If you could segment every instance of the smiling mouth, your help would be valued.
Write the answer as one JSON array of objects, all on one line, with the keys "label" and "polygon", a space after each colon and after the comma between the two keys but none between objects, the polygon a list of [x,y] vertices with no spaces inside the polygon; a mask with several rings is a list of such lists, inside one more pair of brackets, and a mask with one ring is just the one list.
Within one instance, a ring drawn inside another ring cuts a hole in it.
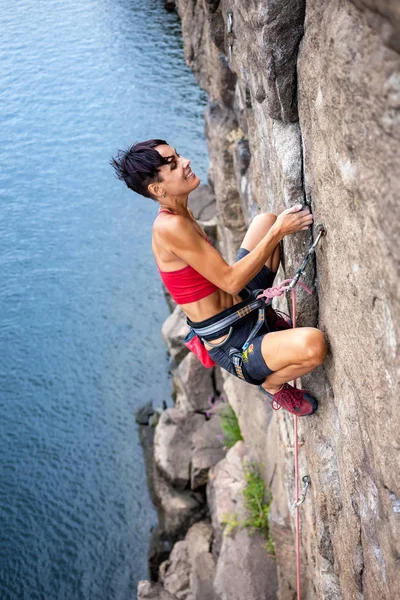
[{"label": "smiling mouth", "polygon": [[190,170],[189,174],[184,178],[187,179],[188,179],[192,177],[193,175],[194,177],[194,173]]}]

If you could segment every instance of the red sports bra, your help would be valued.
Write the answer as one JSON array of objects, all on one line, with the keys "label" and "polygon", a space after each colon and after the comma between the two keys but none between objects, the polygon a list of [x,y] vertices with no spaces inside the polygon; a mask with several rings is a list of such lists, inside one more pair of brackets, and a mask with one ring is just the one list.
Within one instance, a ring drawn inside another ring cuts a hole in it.
[{"label": "red sports bra", "polygon": [[[216,286],[205,278],[193,268],[189,265],[181,269],[169,272],[161,271],[157,264],[161,278],[172,297],[178,304],[184,304],[194,302],[206,297],[219,289]],[[167,210],[162,210],[157,213],[166,212],[170,214],[175,214]],[[207,236],[207,242],[211,244]]]}]

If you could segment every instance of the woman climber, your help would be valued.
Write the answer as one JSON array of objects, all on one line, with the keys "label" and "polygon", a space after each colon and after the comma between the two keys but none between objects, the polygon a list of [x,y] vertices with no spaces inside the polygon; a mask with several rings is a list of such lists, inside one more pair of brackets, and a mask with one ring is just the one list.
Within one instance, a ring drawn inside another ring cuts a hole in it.
[{"label": "woman climber", "polygon": [[159,210],[153,226],[152,247],[161,277],[174,300],[180,305],[193,332],[197,334],[202,347],[215,362],[229,372],[259,387],[271,401],[274,408],[282,407],[298,416],[310,415],[317,410],[317,402],[307,391],[294,388],[287,383],[308,373],[324,361],[326,354],[326,343],[322,332],[312,327],[291,328],[270,306],[260,313],[262,301],[255,299],[260,290],[271,287],[280,262],[280,241],[287,235],[305,230],[312,224],[313,218],[308,208],[298,205],[284,211],[278,216],[271,214],[259,214],[253,220],[244,238],[235,263],[229,266],[211,243],[187,207],[189,194],[200,185],[200,180],[190,168],[190,160],[181,156],[163,140],[154,139],[132,145],[127,151],[120,151],[111,161],[117,176],[132,190],[159,203]]}]

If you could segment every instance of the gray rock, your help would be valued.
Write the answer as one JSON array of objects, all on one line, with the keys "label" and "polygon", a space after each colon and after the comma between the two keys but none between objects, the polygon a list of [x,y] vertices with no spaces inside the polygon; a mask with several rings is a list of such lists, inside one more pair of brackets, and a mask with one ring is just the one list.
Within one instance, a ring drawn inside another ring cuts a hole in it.
[{"label": "gray rock", "polygon": [[177,600],[177,598],[165,590],[160,584],[148,581],[138,581],[138,593],[137,600]]},{"label": "gray rock", "polygon": [[233,157],[231,149],[236,143],[238,135],[238,121],[233,111],[218,102],[209,104],[205,112],[205,129],[209,144],[210,160],[210,175],[213,181],[217,203],[217,208],[219,216],[219,228],[223,253],[228,262],[234,262],[237,250],[244,236],[245,230],[240,196],[238,192]]},{"label": "gray rock", "polygon": [[181,491],[173,488],[161,475],[155,466],[154,471],[153,480],[154,494],[156,498],[156,503],[159,513],[160,527],[165,533],[168,539],[177,539],[186,533],[187,529],[194,523],[204,518],[208,511],[202,494],[188,490]]},{"label": "gray rock", "polygon": [[149,402],[142,406],[136,409],[135,414],[135,419],[138,424],[143,425],[148,425],[149,419],[154,413],[154,409],[151,401],[149,401]]},{"label": "gray rock", "polygon": [[[220,100],[224,106],[230,106],[233,102],[236,76],[229,67],[228,62],[221,52],[211,41],[211,31],[208,19],[209,15],[212,24],[214,36],[220,36],[223,42],[224,24],[218,10],[213,10],[216,6],[216,2],[208,3],[211,10],[211,16],[207,7],[202,1],[192,0],[176,0],[177,8],[182,24],[182,31],[185,42],[184,49],[186,62],[191,67],[199,81],[202,88],[207,90],[213,100]],[[210,65],[214,66],[210,70]]]},{"label": "gray rock", "polygon": [[212,219],[208,221],[197,221],[202,228],[208,237],[211,244],[218,250],[220,250],[219,241],[218,227],[216,219]]},{"label": "gray rock", "polygon": [[251,535],[245,530],[240,530],[230,537],[224,537],[217,565],[214,583],[215,591],[220,594],[221,600],[260,600],[277,600],[277,575],[275,561],[269,557],[264,547],[265,539],[258,533]]},{"label": "gray rock", "polygon": [[[234,36],[231,67],[240,78],[244,66],[252,95],[258,104],[265,103],[265,109],[269,117],[286,122],[297,121],[296,82],[296,62],[299,43],[303,33],[305,2],[301,0],[290,0],[278,3],[272,1],[256,2],[244,9],[240,0],[235,0],[228,5],[233,10],[233,28]],[[223,9],[229,4],[224,1],[220,8],[226,21],[226,13]],[[225,39],[225,52],[228,56],[228,35]],[[247,43],[250,38],[253,43]]]},{"label": "gray rock", "polygon": [[[400,522],[394,523],[387,499],[387,489],[400,496],[399,482],[397,477],[400,416],[397,409],[398,385],[396,350],[400,336],[400,309],[398,300],[399,230],[398,174],[400,170],[399,140],[400,136],[400,55],[382,45],[382,33],[388,45],[399,22],[398,3],[366,1],[356,3],[365,7],[362,12],[350,2],[307,2],[306,29],[298,61],[300,122],[303,138],[307,191],[311,191],[316,222],[323,222],[329,232],[317,252],[318,268],[319,324],[330,340],[331,352],[325,366],[330,385],[323,385],[317,374],[307,380],[321,400],[319,414],[307,434],[307,467],[312,477],[315,499],[313,520],[318,529],[319,548],[315,554],[315,568],[327,575],[318,579],[316,594],[322,598],[335,584],[345,598],[362,593],[371,598],[395,596],[397,592],[398,566],[392,557],[399,551]],[[379,36],[371,26],[371,17],[378,24]],[[330,40],[328,53],[324,40]]]},{"label": "gray rock", "polygon": [[208,473],[211,467],[217,464],[226,455],[223,446],[219,415],[215,415],[205,422],[192,436],[191,483],[191,488],[195,489],[206,484],[208,479]]},{"label": "gray rock", "polygon": [[167,346],[168,351],[175,363],[178,364],[186,355],[189,351],[183,343],[184,338],[189,331],[189,327],[186,322],[186,318],[182,310],[178,305],[162,325],[162,335]]},{"label": "gray rock", "polygon": [[169,560],[166,560],[160,564],[159,568],[158,579],[159,583],[163,584],[164,580],[164,578],[168,569],[170,563]]},{"label": "gray rock", "polygon": [[[151,531],[148,554],[148,562],[150,581],[158,581],[162,582],[161,576],[159,577],[162,565],[166,563],[177,537],[173,531],[172,533],[165,531],[159,524]],[[160,520],[162,521],[163,517],[161,516]]]},{"label": "gray rock", "polygon": [[196,220],[205,221],[210,221],[216,219],[216,199],[209,185],[201,185],[191,193],[189,197],[189,206]]},{"label": "gray rock", "polygon": [[163,581],[164,589],[170,593],[179,600],[187,600],[191,598],[190,585],[190,566],[188,554],[188,543],[185,541],[178,541],[174,546],[168,561],[168,565],[165,571]]},{"label": "gray rock", "polygon": [[214,397],[214,391],[212,373],[213,369],[208,369],[202,365],[200,361],[194,353],[190,352],[180,363],[174,374],[175,383],[181,394],[178,394],[176,407],[184,411],[206,411],[210,409],[209,399]]},{"label": "gray rock", "polygon": [[202,552],[196,556],[192,564],[191,579],[191,589],[193,597],[193,600],[220,600],[220,595],[214,590],[215,566],[215,562],[210,552]]},{"label": "gray rock", "polygon": [[185,537],[188,544],[189,561],[192,563],[199,554],[210,551],[210,549],[213,537],[213,530],[210,521],[204,520],[194,524],[189,529]]},{"label": "gray rock", "polygon": [[163,291],[170,313],[173,313],[176,307],[177,307],[177,303],[175,301],[172,297],[170,293],[167,289],[163,283]]},{"label": "gray rock", "polygon": [[373,29],[379,33],[384,44],[396,51],[400,53],[400,15],[399,6],[397,0],[349,0],[360,9],[365,12],[367,22]]},{"label": "gray rock", "polygon": [[186,535],[185,540],[176,543],[167,562],[163,564],[160,570],[160,578],[163,582],[164,588],[179,599],[202,600],[220,600],[213,588],[213,581],[215,573],[215,564],[210,549],[212,538],[212,529],[209,521],[202,521],[191,526]]},{"label": "gray rock", "polygon": [[230,449],[223,460],[222,460],[210,470],[207,488],[207,501],[210,512],[215,539],[214,538],[213,550],[214,556],[218,556],[222,544],[223,534],[225,527],[225,522],[227,515],[233,515],[237,513],[239,519],[243,520],[247,517],[240,499],[245,486],[244,472],[242,462],[246,458],[247,454],[246,448],[244,442],[240,441],[235,446]]},{"label": "gray rock", "polygon": [[250,156],[249,143],[248,139],[243,138],[234,144],[233,151],[234,168],[236,175],[236,182],[240,197],[242,211],[246,222],[251,222],[252,218],[259,212],[257,205],[254,201],[251,184]]},{"label": "gray rock", "polygon": [[154,458],[156,466],[165,479],[177,489],[182,490],[189,486],[190,478],[190,462],[191,456],[192,438],[196,430],[202,426],[205,420],[204,416],[200,414],[188,413],[175,408],[170,408],[164,411],[156,428],[154,443]]},{"label": "gray rock", "polygon": [[[249,458],[244,442],[239,441],[228,452],[225,458],[218,463],[211,471],[207,488],[207,497],[214,530],[216,537],[214,544],[214,554],[218,555],[214,585],[215,590],[220,596],[222,600],[240,600],[244,598],[251,600],[257,600],[261,598],[276,599],[277,585],[276,564],[269,556],[264,546],[265,540],[261,534],[252,534],[246,529],[240,529],[236,528],[231,536],[223,535],[225,527],[224,523],[228,515],[235,515],[239,521],[244,521],[247,515],[243,502],[243,491],[246,485],[243,465]],[[264,569],[259,569],[261,563]]]},{"label": "gray rock", "polygon": [[193,600],[220,600],[214,589],[213,584],[215,574],[215,562],[210,550],[213,537],[213,531],[210,522],[206,521],[201,521],[190,528],[185,538],[188,544],[188,550],[191,567],[190,578],[190,587],[192,594]]}]

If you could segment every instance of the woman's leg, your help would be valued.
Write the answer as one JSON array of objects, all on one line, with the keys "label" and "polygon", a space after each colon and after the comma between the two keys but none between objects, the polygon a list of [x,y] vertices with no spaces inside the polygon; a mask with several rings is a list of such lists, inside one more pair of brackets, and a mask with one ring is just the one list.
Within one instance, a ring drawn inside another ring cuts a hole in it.
[{"label": "woman's leg", "polygon": [[[327,352],[327,346],[325,338],[321,331],[315,328],[307,327],[283,330],[270,333],[264,336],[261,345],[261,351],[265,364],[274,372],[266,378],[262,386],[269,394],[274,394],[279,391],[283,384],[305,375],[324,362]],[[277,217],[271,213],[264,213],[256,216],[253,220],[242,242],[242,247],[250,251],[260,242],[275,222]],[[278,245],[265,263],[268,268],[274,273],[278,270],[280,261],[280,246]]]},{"label": "woman's leg", "polygon": [[276,332],[265,335],[262,341],[261,350],[264,361],[273,372],[265,380],[262,386],[267,392],[274,394],[286,383],[304,375],[323,363],[327,353],[327,345],[323,333],[318,329],[310,327],[299,328]]},{"label": "woman's leg", "polygon": [[[277,216],[271,213],[263,213],[254,217],[246,234],[241,245],[244,248],[249,251],[252,251],[255,247],[268,232],[276,220]],[[278,243],[271,256],[268,259],[265,264],[275,274],[278,269],[280,261],[280,247]]]}]

